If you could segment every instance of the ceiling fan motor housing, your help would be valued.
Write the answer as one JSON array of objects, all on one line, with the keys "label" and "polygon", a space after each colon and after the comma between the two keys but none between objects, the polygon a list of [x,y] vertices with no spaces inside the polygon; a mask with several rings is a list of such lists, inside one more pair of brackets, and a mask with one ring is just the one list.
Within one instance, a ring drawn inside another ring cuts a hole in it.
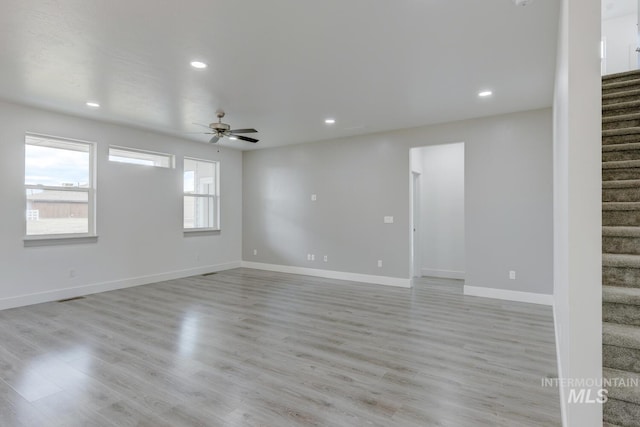
[{"label": "ceiling fan motor housing", "polygon": [[223,123],[218,122],[216,123],[210,123],[209,126],[212,130],[222,133],[226,132],[230,130],[230,125]]}]

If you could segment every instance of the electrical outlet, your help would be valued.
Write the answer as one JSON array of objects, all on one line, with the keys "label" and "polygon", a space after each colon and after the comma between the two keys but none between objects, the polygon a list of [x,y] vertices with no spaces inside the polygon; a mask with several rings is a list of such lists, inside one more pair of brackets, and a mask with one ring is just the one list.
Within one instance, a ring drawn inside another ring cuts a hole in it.
[{"label": "electrical outlet", "polygon": [[307,261],[311,261],[311,254],[307,254]]},{"label": "electrical outlet", "polygon": [[69,272],[69,278],[73,278],[76,277],[76,270],[74,269],[70,269]]},{"label": "electrical outlet", "polygon": [[509,272],[509,279],[511,280],[515,280],[516,278],[516,271],[512,271],[514,270],[510,271]]},{"label": "electrical outlet", "polygon": [[313,254],[311,254],[311,261],[315,261],[315,255]]},{"label": "electrical outlet", "polygon": [[377,263],[377,265],[380,269],[382,266],[382,260],[378,260]]},{"label": "electrical outlet", "polygon": [[257,249],[253,249],[253,255],[256,256],[257,256],[258,252]]},{"label": "electrical outlet", "polygon": [[328,256],[326,255],[324,255],[323,260],[324,262],[328,262]]},{"label": "electrical outlet", "polygon": [[317,196],[316,194],[312,194],[311,197],[311,201],[317,201]]}]

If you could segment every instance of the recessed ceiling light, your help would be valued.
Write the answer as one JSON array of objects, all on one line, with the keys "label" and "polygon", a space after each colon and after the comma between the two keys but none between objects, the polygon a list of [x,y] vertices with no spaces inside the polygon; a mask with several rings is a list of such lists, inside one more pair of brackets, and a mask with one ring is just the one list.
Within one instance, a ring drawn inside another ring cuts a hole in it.
[{"label": "recessed ceiling light", "polygon": [[487,97],[492,95],[492,91],[482,91],[478,93],[479,98],[480,97]]},{"label": "recessed ceiling light", "polygon": [[199,61],[193,61],[189,64],[193,67],[199,69],[203,69],[207,67],[207,64],[203,62]]},{"label": "recessed ceiling light", "polygon": [[325,119],[325,123],[328,124],[335,124],[336,122],[336,120],[331,118],[327,118],[329,119]]},{"label": "recessed ceiling light", "polygon": [[95,108],[99,108],[101,104],[94,102],[89,101],[85,103],[88,107]]}]

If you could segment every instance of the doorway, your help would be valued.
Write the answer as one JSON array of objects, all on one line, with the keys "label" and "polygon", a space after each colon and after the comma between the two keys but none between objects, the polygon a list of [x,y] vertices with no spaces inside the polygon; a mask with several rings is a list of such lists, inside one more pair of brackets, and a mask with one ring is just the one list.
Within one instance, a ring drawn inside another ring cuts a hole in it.
[{"label": "doorway", "polygon": [[607,75],[634,70],[639,68],[640,57],[637,49],[640,45],[640,36],[638,24],[640,15],[640,0],[602,0],[601,45],[601,75]]},{"label": "doorway", "polygon": [[412,277],[433,277],[457,279],[464,279],[465,267],[464,150],[464,142],[411,148],[410,153],[410,201],[411,222],[410,226],[411,240],[411,258],[410,273]]}]

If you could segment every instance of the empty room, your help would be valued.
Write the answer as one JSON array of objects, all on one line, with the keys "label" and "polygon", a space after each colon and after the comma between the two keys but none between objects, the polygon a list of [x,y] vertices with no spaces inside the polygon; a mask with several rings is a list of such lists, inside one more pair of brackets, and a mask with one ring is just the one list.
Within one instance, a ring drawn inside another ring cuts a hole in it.
[{"label": "empty room", "polygon": [[639,183],[640,78],[634,49],[616,44],[618,22],[637,23],[626,2],[585,0],[396,0],[154,1],[3,0],[0,9],[0,426],[576,426],[640,426],[640,202]]}]

